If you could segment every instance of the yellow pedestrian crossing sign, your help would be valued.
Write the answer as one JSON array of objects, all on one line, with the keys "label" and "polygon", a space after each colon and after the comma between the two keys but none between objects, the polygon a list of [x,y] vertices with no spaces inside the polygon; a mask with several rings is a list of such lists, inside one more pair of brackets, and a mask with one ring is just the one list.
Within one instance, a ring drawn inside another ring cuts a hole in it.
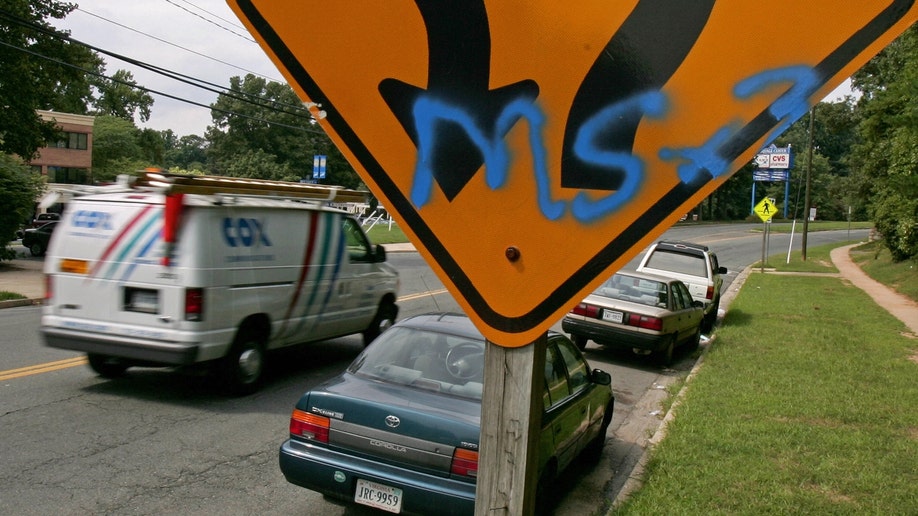
[{"label": "yellow pedestrian crossing sign", "polygon": [[769,222],[776,212],[777,208],[773,201],[769,198],[764,198],[755,206],[754,211],[764,222]]}]

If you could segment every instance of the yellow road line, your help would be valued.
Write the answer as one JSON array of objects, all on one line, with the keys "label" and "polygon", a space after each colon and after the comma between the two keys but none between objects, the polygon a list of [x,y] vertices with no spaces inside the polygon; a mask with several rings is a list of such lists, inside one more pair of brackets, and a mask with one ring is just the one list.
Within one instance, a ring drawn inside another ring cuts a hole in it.
[{"label": "yellow road line", "polygon": [[448,290],[444,288],[439,290],[423,292],[404,296],[398,298],[399,302],[412,300],[417,299],[424,297],[437,295],[441,294],[448,293]]},{"label": "yellow road line", "polygon": [[83,356],[67,359],[53,362],[49,362],[5,371],[0,371],[0,381],[10,380],[11,379],[54,371],[87,364],[87,359]]}]

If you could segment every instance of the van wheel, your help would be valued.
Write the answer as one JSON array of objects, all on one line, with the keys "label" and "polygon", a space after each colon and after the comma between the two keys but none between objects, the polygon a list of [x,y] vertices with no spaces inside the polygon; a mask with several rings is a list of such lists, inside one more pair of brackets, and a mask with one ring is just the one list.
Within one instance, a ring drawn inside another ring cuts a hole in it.
[{"label": "van wheel", "polygon": [[37,257],[42,256],[45,252],[43,246],[39,243],[33,243],[29,248],[31,255]]},{"label": "van wheel", "polygon": [[383,301],[379,307],[374,318],[368,327],[363,333],[363,340],[364,346],[368,345],[383,332],[395,324],[395,320],[398,313],[398,307],[392,301]]},{"label": "van wheel", "polygon": [[129,367],[127,363],[118,358],[105,355],[95,354],[86,354],[90,368],[100,376],[107,379],[116,378],[122,376]]},{"label": "van wheel", "polygon": [[263,345],[260,339],[250,331],[243,330],[238,334],[234,343],[229,352],[222,360],[222,378],[225,387],[230,394],[239,395],[250,394],[257,391],[263,376],[265,358]]}]

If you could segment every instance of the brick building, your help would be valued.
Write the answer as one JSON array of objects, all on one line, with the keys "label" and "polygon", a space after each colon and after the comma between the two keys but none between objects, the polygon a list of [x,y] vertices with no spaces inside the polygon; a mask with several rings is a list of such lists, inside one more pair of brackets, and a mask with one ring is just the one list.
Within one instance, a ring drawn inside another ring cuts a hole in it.
[{"label": "brick building", "polygon": [[43,120],[56,122],[58,126],[63,132],[63,136],[59,141],[51,143],[46,147],[40,148],[35,158],[29,163],[34,170],[46,178],[49,184],[92,184],[92,137],[94,117],[90,116],[39,110],[37,112]]}]

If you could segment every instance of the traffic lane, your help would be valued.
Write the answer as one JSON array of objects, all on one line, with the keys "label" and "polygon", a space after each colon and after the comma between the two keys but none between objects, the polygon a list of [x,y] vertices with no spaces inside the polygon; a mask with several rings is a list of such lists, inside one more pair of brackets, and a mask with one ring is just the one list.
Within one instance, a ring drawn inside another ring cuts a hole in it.
[{"label": "traffic lane", "polygon": [[16,407],[5,406],[1,416],[4,430],[4,460],[0,470],[0,495],[6,507],[36,513],[170,513],[302,513],[305,507],[321,507],[322,514],[344,514],[323,502],[320,496],[286,483],[277,466],[277,448],[286,437],[291,409],[302,393],[343,370],[363,348],[359,336],[305,346],[274,356],[265,389],[246,398],[225,398],[212,378],[194,370],[132,368],[123,379],[101,380],[85,366],[5,382],[3,400],[17,400]]},{"label": "traffic lane", "polygon": [[[360,509],[334,507],[310,491],[287,484],[276,466],[276,448],[285,436],[290,411],[302,392],[341,371],[363,347],[357,337],[304,346],[273,361],[264,390],[249,398],[227,400],[209,378],[198,371],[132,368],[124,379],[113,381],[99,379],[85,365],[14,382],[18,389],[6,391],[21,402],[4,419],[4,428],[27,429],[9,443],[19,452],[1,469],[0,478],[19,501],[14,507],[60,508],[70,496],[63,493],[75,489],[81,507],[91,507],[93,512],[113,512],[123,509],[126,498],[140,504],[142,513],[178,507],[206,510],[187,498],[210,501],[222,511],[264,510],[264,505],[298,511],[310,506],[325,514],[352,514]],[[617,399],[608,443],[599,465],[583,464],[568,472],[559,490],[564,494],[556,514],[581,514],[608,503],[628,476],[648,437],[659,423],[659,404],[645,395],[663,392],[654,388],[667,374],[642,357],[614,355],[592,345],[586,351],[592,366],[611,372]],[[400,317],[435,310],[459,310],[458,305],[445,290],[415,291],[402,288]],[[399,266],[402,277],[423,278],[417,285],[433,285],[428,267],[418,257],[403,256]],[[63,429],[63,441],[50,452],[44,446],[38,426]],[[161,489],[169,493],[166,503],[154,493],[157,484],[135,476],[149,466],[155,468]],[[120,488],[110,495],[84,495],[89,485],[113,486],[134,485],[131,489]],[[86,482],[48,484],[45,479],[75,474],[86,470]],[[44,465],[23,479],[14,474],[37,460]],[[194,478],[204,475],[216,475],[214,482]],[[40,493],[40,500],[24,497],[27,493]],[[37,329],[38,311],[33,312]]]}]

